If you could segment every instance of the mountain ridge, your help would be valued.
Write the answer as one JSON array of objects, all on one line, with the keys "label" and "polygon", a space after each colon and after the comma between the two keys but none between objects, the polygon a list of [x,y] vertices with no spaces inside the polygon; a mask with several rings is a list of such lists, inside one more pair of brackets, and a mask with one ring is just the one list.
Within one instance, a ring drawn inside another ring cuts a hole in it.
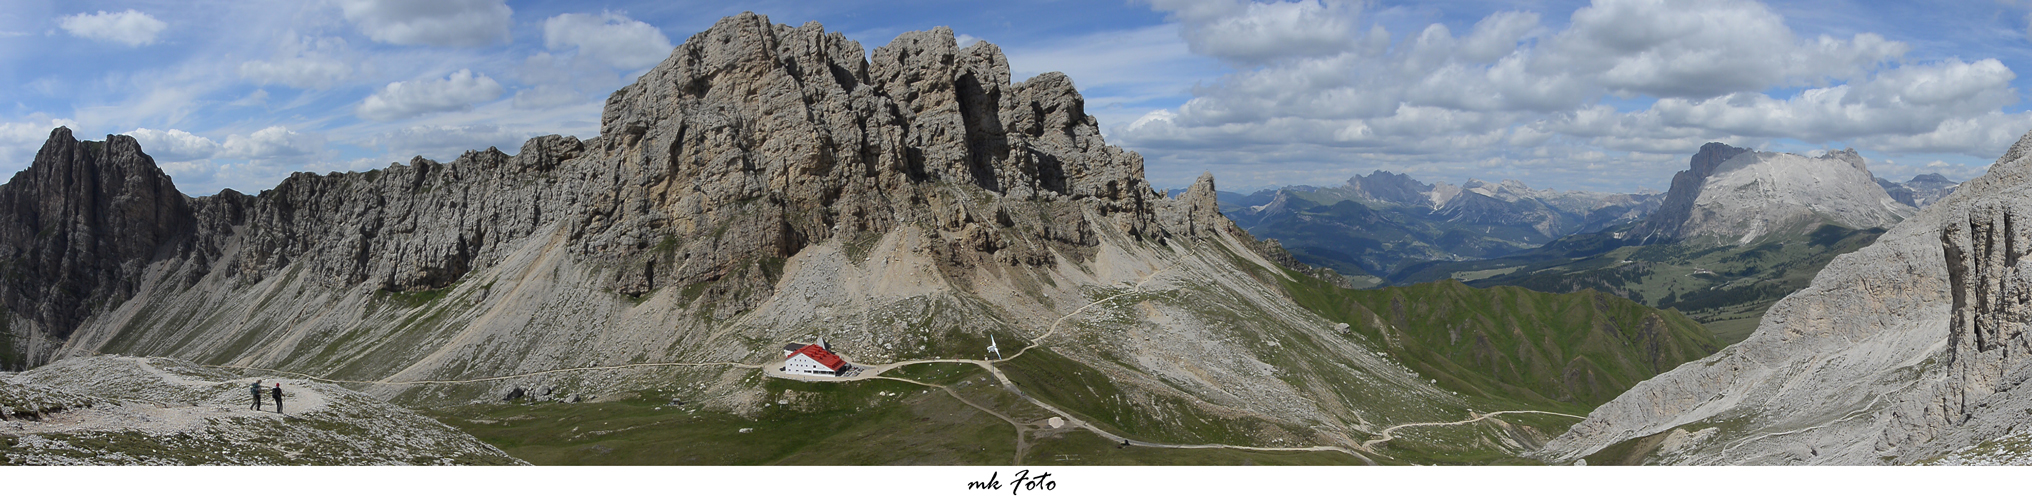
[{"label": "mountain ridge", "polygon": [[1709,142],[1691,158],[1688,169],[1677,173],[1659,209],[1632,228],[1623,239],[1644,243],[1704,240],[1712,244],[1745,245],[1773,233],[1807,233],[1826,221],[1856,229],[1887,226],[1913,214],[1913,208],[1892,198],[1868,171],[1863,158],[1852,149],[1834,151],[1812,158],[1786,153],[1761,152]]},{"label": "mountain ridge", "polygon": [[1367,175],[1351,177],[1344,185],[1327,187],[1293,186],[1246,195],[1228,195],[1222,211],[1255,236],[1277,240],[1301,261],[1365,281],[1370,286],[1390,283],[1380,277],[1390,277],[1404,266],[1424,261],[1490,258],[1531,249],[1561,237],[1600,230],[1637,220],[1657,206],[1660,195],[1599,193],[1576,191],[1535,190],[1515,179],[1492,183],[1472,179],[1461,185],[1422,183],[1404,174],[1377,170]]}]

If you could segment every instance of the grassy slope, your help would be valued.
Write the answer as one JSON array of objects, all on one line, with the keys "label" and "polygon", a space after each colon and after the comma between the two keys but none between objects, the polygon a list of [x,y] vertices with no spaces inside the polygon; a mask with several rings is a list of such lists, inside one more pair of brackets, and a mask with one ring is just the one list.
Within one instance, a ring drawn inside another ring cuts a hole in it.
[{"label": "grassy slope", "polygon": [[[751,418],[704,409],[666,406],[667,400],[647,392],[626,400],[592,403],[499,403],[435,409],[424,412],[506,451],[511,455],[539,465],[743,465],[768,464],[1000,465],[1014,462],[1015,431],[1008,423],[964,404],[940,390],[899,382],[877,380],[849,384],[770,381],[772,391],[819,391],[825,396],[771,409]],[[1269,452],[1217,449],[1167,449],[1120,446],[1081,429],[1033,431],[1021,464],[1069,465],[1360,465],[1360,459],[1338,452]],[[933,364],[908,367],[908,378],[952,385],[977,378],[986,372],[968,365]],[[969,400],[1009,414],[1036,407],[1010,398],[995,398],[993,384],[976,384],[961,393]]]},{"label": "grassy slope", "polygon": [[1591,291],[1554,295],[1514,287],[1476,288],[1451,281],[1372,290],[1346,290],[1308,279],[1286,284],[1298,303],[1327,317],[1350,325],[1350,335],[1369,336],[1388,349],[1390,356],[1451,390],[1493,403],[1504,409],[1532,409],[1583,413],[1653,375],[1714,352],[1721,345],[1698,324],[1674,312],[1657,310],[1617,297]]},{"label": "grassy slope", "polygon": [[1583,235],[1566,239],[1538,251],[1509,258],[1473,262],[1435,263],[1408,269],[1393,280],[1400,282],[1419,282],[1454,278],[1479,287],[1507,285],[1549,292],[1596,290],[1617,295],[1655,307],[1676,309],[1706,326],[1724,346],[1741,340],[1749,335],[1772,303],[1810,284],[1811,278],[1836,256],[1865,247],[1883,233],[1882,229],[1856,230],[1825,224],[1811,233],[1772,238],[1740,246],[1673,244],[1619,247],[1601,241],[1601,235]]},{"label": "grassy slope", "polygon": [[807,394],[791,405],[771,405],[751,418],[696,407],[666,406],[668,400],[645,393],[636,398],[592,403],[504,403],[443,408],[426,413],[532,463],[542,465],[957,464],[988,465],[1011,463],[1016,439],[1011,425],[936,390],[902,382],[878,380],[853,383],[801,383],[770,379],[764,384],[773,395],[788,390]]}]

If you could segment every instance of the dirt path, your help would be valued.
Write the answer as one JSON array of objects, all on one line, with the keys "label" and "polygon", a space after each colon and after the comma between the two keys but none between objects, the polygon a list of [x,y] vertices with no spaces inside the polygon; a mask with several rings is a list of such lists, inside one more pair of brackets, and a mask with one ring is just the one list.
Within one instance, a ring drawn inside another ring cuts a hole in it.
[{"label": "dirt path", "polygon": [[1444,426],[1465,424],[1479,421],[1499,415],[1517,413],[1532,413],[1554,415],[1580,419],[1584,419],[1584,417],[1562,413],[1532,410],[1506,410],[1482,414],[1466,420],[1451,422],[1431,422],[1402,424],[1386,428],[1379,433],[1379,437],[1363,443],[1362,448],[1371,448],[1375,445],[1395,439],[1391,432],[1399,429],[1409,427],[1436,426]]},{"label": "dirt path", "polygon": [[1095,306],[1122,297],[1141,292],[1143,286],[1176,266],[1174,264],[1162,269],[1157,270],[1137,283],[1128,291],[1120,293],[1094,301],[1058,318],[1048,327],[1046,332],[1030,340],[1029,344],[1019,349],[1017,353],[994,362],[999,362],[1012,360],[1022,355],[1032,348],[1042,344],[1042,342],[1056,333],[1062,323],[1073,316],[1078,315]]},{"label": "dirt path", "polygon": [[764,365],[727,362],[705,362],[703,363],[641,363],[556,369],[482,378],[451,380],[413,380],[407,381],[327,379],[300,373],[274,369],[226,365],[201,365],[206,367],[260,371],[299,376],[306,379],[329,383],[354,384],[399,385],[457,384],[505,380],[546,374],[585,371],[596,371],[648,367],[674,367],[725,366],[753,369],[763,369]]},{"label": "dirt path", "polygon": [[1125,438],[1102,429],[1025,393],[995,365],[1020,357],[1057,333],[1064,322],[1106,302],[1142,292],[1145,285],[1177,266],[1173,265],[1156,271],[1133,285],[1130,290],[1096,300],[1054,320],[1045,332],[1008,357],[996,360],[954,359],[922,359],[880,364],[853,364],[861,370],[849,377],[816,377],[787,374],[776,369],[783,365],[782,359],[762,364],[723,362],[681,363],[638,363],[556,369],[480,378],[453,380],[347,380],[323,378],[295,372],[253,367],[205,365],[210,367],[261,371],[291,375],[322,382],[346,384],[401,385],[457,384],[497,381],[557,373],[613,370],[652,367],[686,367],[719,366],[761,370],[765,376],[812,382],[848,382],[877,379],[899,381],[942,390],[961,402],[1001,419],[1015,428],[1017,437],[1015,461],[1019,465],[1028,446],[1026,432],[1033,429],[1009,416],[967,399],[950,387],[897,377],[882,376],[885,372],[908,365],[936,363],[970,364],[984,368],[1005,388],[1025,400],[1064,419],[1069,426],[1086,430],[1111,441],[1137,446],[1172,449],[1228,449],[1254,451],[1334,451],[1349,454],[1370,465],[1377,463],[1362,452],[1374,453],[1372,446],[1394,439],[1393,431],[1409,427],[1457,425],[1475,422],[1495,416],[1514,413],[1536,413],[1562,416],[1579,419],[1584,417],[1560,413],[1531,410],[1510,410],[1481,414],[1471,419],[1454,422],[1430,422],[1401,424],[1383,429],[1378,438],[1362,443],[1357,449],[1339,446],[1277,447],[1261,447],[1218,444],[1175,444],[1148,442]]}]

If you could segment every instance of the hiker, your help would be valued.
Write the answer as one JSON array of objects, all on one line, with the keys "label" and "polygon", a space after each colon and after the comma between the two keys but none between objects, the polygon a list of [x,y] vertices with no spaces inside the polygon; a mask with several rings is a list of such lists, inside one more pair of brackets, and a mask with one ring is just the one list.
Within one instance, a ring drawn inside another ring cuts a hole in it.
[{"label": "hiker", "polygon": [[282,403],[283,399],[283,391],[280,383],[276,383],[271,394],[277,408],[278,415],[279,414],[283,413]]},{"label": "hiker", "polygon": [[258,411],[262,408],[262,380],[256,380],[249,389],[252,395],[252,409]]}]

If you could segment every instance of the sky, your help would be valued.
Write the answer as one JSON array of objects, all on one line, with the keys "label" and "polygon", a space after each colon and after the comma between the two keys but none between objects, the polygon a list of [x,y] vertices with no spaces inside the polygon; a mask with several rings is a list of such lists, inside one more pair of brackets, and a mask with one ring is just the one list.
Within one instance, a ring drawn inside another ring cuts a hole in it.
[{"label": "sky", "polygon": [[1003,47],[1017,81],[1054,70],[1072,77],[1109,142],[1140,153],[1154,187],[1185,187],[1202,172],[1213,172],[1222,191],[1246,191],[1288,185],[1333,185],[1374,170],[1402,172],[1428,182],[1517,179],[1535,188],[1610,191],[1662,190],[1705,142],[1812,155],[1831,149],[1857,148],[1877,175],[1900,181],[1925,172],[1972,179],[2032,126],[2032,111],[2014,71],[2032,67],[2032,0],[1924,2],[1706,0],[1255,2],[1229,0],[788,2],[405,0],[11,1],[0,13],[0,176],[25,169],[54,126],[70,126],[80,138],[133,135],[187,195],[268,190],[291,172],[365,171],[419,156],[447,162],[466,150],[496,147],[513,154],[528,137],[551,134],[596,136],[602,100],[666,58],[675,46],[725,16],[753,10],[780,24],[819,23],[872,49],[905,32],[950,26],[964,45],[980,39]]}]

